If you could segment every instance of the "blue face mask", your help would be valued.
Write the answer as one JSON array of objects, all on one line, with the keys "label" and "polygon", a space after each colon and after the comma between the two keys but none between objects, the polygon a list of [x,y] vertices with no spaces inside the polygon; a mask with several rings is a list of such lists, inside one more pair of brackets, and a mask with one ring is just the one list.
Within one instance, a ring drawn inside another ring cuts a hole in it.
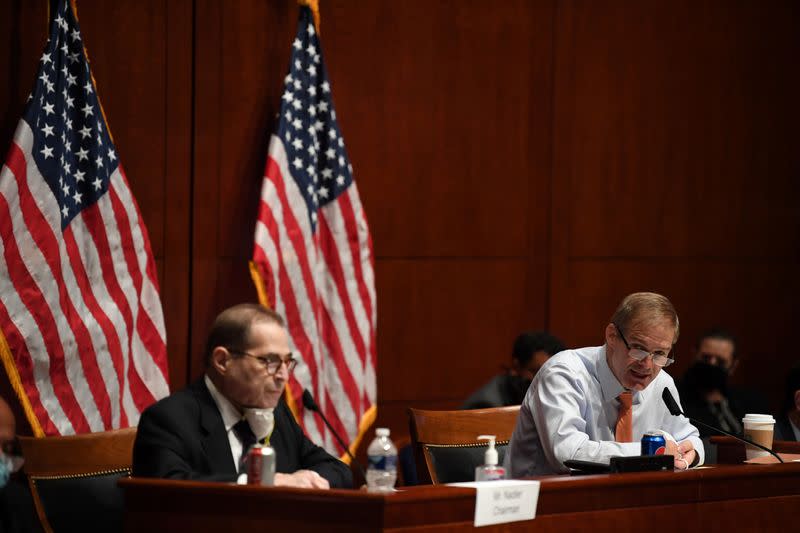
[{"label": "blue face mask", "polygon": [[11,460],[4,454],[0,453],[0,489],[6,486],[8,482],[13,466]]},{"label": "blue face mask", "polygon": [[24,461],[21,457],[14,456],[10,456],[0,452],[0,488],[6,487],[11,474],[19,470],[21,467]]}]

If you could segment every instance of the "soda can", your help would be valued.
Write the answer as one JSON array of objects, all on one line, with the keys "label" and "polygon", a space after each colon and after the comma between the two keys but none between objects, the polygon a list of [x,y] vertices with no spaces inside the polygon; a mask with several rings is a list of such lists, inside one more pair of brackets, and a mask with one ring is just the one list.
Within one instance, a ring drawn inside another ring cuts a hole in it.
[{"label": "soda can", "polygon": [[659,432],[649,431],[644,434],[641,441],[641,455],[663,455],[666,450],[666,440]]},{"label": "soda can", "polygon": [[255,444],[248,452],[247,457],[247,481],[248,485],[253,485],[270,486],[274,485],[274,480],[276,465],[274,449],[268,445]]}]

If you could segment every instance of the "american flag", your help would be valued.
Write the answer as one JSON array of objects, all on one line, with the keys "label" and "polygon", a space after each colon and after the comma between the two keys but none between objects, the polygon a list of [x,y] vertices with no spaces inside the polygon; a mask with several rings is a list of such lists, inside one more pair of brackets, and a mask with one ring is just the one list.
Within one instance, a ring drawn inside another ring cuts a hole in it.
[{"label": "american flag", "polygon": [[75,15],[67,1],[61,1],[53,14],[48,41],[40,61],[37,79],[0,175],[0,323],[0,355],[37,436],[92,432],[137,425],[141,410],[168,393],[165,329],[155,268],[147,232],[121,166],[98,100]]},{"label": "american flag", "polygon": [[254,275],[262,297],[286,318],[292,347],[301,360],[288,384],[288,400],[309,436],[333,453],[343,452],[314,413],[303,412],[301,398],[304,387],[312,392],[326,417],[353,450],[376,416],[376,305],[372,245],[367,223],[337,120],[319,40],[308,7],[301,7],[296,37],[293,43],[289,71],[285,79],[277,132],[271,136],[255,234]]}]

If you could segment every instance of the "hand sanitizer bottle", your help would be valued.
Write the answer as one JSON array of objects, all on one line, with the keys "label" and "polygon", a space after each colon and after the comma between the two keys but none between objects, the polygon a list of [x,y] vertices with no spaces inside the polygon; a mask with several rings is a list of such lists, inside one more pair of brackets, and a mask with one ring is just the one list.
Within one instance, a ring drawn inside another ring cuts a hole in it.
[{"label": "hand sanitizer bottle", "polygon": [[495,435],[480,435],[477,440],[488,440],[489,444],[485,454],[484,464],[475,468],[475,481],[488,481],[501,480],[505,478],[505,470],[502,466],[498,466],[498,455],[495,447],[496,439]]}]

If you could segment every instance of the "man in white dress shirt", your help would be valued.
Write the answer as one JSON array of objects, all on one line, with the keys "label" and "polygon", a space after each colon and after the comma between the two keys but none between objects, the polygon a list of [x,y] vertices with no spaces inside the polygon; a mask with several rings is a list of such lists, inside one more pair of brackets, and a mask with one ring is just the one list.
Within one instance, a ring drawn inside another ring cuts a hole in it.
[{"label": "man in white dress shirt", "polygon": [[[674,307],[666,297],[652,293],[634,293],[623,299],[605,330],[605,342],[603,346],[563,351],[548,360],[536,376],[524,399],[505,461],[506,468],[512,477],[518,477],[569,472],[563,463],[570,459],[608,463],[612,456],[639,456],[642,434],[652,430],[662,430],[668,434],[666,454],[674,455],[675,469],[684,469],[702,464],[705,455],[698,431],[684,416],[671,416],[662,399],[662,391],[666,386],[677,400],[678,394],[672,377],[661,369],[674,362],[671,352],[679,333],[679,321]],[[631,442],[620,442],[615,437],[620,409],[620,394],[630,392],[632,396]]]}]

